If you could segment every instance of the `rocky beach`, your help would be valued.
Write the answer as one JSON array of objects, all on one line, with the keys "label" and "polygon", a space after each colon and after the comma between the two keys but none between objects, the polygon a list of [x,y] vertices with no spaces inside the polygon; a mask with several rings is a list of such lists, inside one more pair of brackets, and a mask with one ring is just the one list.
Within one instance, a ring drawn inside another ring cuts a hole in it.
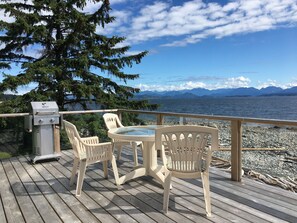
[{"label": "rocky beach", "polygon": [[[244,148],[242,152],[242,164],[244,172],[244,177],[251,177],[269,184],[276,185],[292,191],[297,192],[297,128],[289,127],[279,127],[270,125],[242,124],[242,148]],[[231,148],[231,135],[230,122],[222,121],[195,120],[187,119],[185,124],[192,124],[205,126],[216,127],[219,129],[219,138],[220,148],[224,148],[224,151],[215,151],[213,154],[214,159],[217,158],[224,163],[220,163],[217,167],[230,168],[231,152],[227,150]],[[179,124],[175,122],[165,123],[168,124]],[[249,150],[244,150],[246,148]]]},{"label": "rocky beach", "polygon": [[[263,178],[268,183],[275,184],[275,181],[280,181],[286,184],[292,184],[291,190],[296,192],[297,190],[297,128],[287,127],[280,127],[269,125],[256,125],[244,124],[242,127],[242,148],[254,148],[254,150],[247,151],[243,149],[242,156],[242,164],[245,176],[257,178]],[[190,121],[186,124],[197,124],[206,126],[217,127],[219,130],[219,139],[221,148],[230,148],[231,144],[230,123],[221,121],[206,121],[196,122]],[[214,151],[213,156],[230,162],[231,152],[229,151]]]}]

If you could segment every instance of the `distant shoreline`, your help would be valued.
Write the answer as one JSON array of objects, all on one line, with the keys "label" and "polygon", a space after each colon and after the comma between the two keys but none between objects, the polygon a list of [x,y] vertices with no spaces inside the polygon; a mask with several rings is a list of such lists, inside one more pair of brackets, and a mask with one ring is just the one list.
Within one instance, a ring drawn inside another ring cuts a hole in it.
[{"label": "distant shoreline", "polygon": [[189,98],[212,97],[246,97],[269,96],[297,96],[297,86],[291,88],[285,89],[279,87],[275,87],[271,86],[261,89],[257,89],[252,87],[248,87],[219,89],[211,90],[203,88],[197,88],[184,90],[162,91],[143,91],[135,95],[137,99],[138,98],[184,98],[189,99]]},{"label": "distant shoreline", "polygon": [[179,99],[202,99],[221,98],[259,98],[264,97],[262,98],[269,97],[295,97],[297,96],[297,92],[296,94],[290,94],[284,95],[286,94],[278,95],[254,95],[256,96],[250,95],[241,95],[223,96],[210,96],[212,95],[206,96],[192,96],[190,97],[182,95],[172,96],[150,96],[148,95],[136,96],[135,99],[145,99],[152,100],[172,99],[172,100]]}]

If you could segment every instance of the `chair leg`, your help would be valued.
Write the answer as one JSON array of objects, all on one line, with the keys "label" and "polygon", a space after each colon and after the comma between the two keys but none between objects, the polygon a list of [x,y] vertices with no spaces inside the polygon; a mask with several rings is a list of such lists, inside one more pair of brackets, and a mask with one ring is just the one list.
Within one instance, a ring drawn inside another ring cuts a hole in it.
[{"label": "chair leg", "polygon": [[164,188],[163,201],[163,212],[166,214],[168,212],[169,196],[171,181],[171,177],[172,175],[170,171],[166,171],[165,176]]},{"label": "chair leg", "polygon": [[134,165],[135,167],[138,166],[138,159],[137,148],[137,144],[134,142],[132,142],[132,146],[134,159]]},{"label": "chair leg", "polygon": [[143,156],[144,152],[143,143],[141,143],[140,146],[142,154]]},{"label": "chair leg", "polygon": [[77,183],[76,192],[76,196],[80,196],[81,194],[82,187],[85,174],[86,168],[86,161],[84,160],[85,161],[81,161],[80,164],[78,176]]},{"label": "chair leg", "polygon": [[210,193],[209,176],[209,174],[207,173],[202,173],[201,176],[202,183],[203,187],[205,203],[206,214],[209,218],[211,215],[211,208]]},{"label": "chair leg", "polygon": [[111,160],[112,167],[114,175],[116,185],[119,186],[120,184],[119,179],[119,175],[117,166],[116,162],[115,157],[116,156],[112,155]]},{"label": "chair leg", "polygon": [[76,175],[79,163],[79,160],[76,156],[74,159],[72,171],[70,181],[70,186],[72,186],[74,182],[75,175]]},{"label": "chair leg", "polygon": [[107,180],[108,176],[108,161],[107,160],[102,162],[104,163],[103,164],[104,176]]}]

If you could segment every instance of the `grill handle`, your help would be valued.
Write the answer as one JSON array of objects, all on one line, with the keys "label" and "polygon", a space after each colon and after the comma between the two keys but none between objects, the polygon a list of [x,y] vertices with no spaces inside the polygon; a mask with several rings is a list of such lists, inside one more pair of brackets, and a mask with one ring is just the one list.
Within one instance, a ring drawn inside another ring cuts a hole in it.
[{"label": "grill handle", "polygon": [[37,111],[36,110],[35,115],[39,115],[43,116],[48,115],[53,115],[57,113],[57,111]]}]

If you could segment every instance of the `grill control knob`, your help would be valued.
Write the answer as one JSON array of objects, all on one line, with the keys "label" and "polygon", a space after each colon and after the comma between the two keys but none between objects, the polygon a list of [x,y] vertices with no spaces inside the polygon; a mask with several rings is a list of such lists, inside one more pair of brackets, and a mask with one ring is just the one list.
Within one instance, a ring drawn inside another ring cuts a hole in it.
[{"label": "grill control knob", "polygon": [[56,120],[53,118],[51,118],[50,121],[52,123]]},{"label": "grill control knob", "polygon": [[43,123],[43,119],[39,119],[39,123]]}]

